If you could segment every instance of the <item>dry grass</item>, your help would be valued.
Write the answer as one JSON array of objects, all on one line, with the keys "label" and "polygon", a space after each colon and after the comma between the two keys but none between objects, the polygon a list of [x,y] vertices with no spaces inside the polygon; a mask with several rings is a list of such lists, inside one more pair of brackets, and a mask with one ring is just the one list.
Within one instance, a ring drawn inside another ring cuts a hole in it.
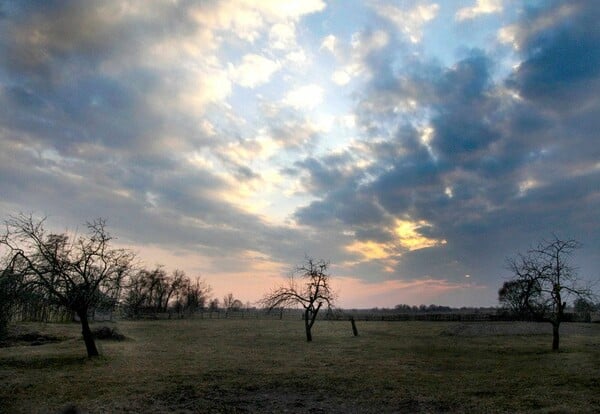
[{"label": "dry grass", "polygon": [[78,337],[78,326],[69,324],[33,325],[28,327],[70,340],[38,346],[19,346],[0,349],[0,412],[55,412],[71,403],[88,412],[374,412],[600,412],[600,324],[564,324],[561,353],[550,353],[550,326],[499,323],[373,322],[358,323],[360,337],[352,337],[350,323],[320,321],[314,326],[314,343],[303,342],[302,321],[254,320],[176,320],[170,321],[121,322],[116,325],[128,339],[124,341],[98,341],[102,357],[92,360],[86,359],[83,343]]}]

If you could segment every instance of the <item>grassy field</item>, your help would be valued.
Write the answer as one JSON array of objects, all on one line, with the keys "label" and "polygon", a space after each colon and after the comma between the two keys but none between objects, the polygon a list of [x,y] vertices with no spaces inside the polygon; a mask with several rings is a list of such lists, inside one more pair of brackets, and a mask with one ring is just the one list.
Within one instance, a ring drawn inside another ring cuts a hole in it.
[{"label": "grassy field", "polygon": [[170,321],[118,322],[114,325],[128,338],[124,341],[98,341],[102,357],[88,360],[76,324],[26,325],[30,329],[68,338],[64,341],[36,346],[25,345],[0,348],[0,411],[9,413],[58,412],[73,403],[84,412],[311,412],[315,413],[390,412],[529,412],[549,413],[570,412],[600,412],[600,324],[563,324],[561,352],[552,354],[550,326],[519,323],[358,322],[359,337],[352,337],[350,322],[318,321],[314,326],[314,343],[304,342],[302,321],[285,320],[174,320]]}]

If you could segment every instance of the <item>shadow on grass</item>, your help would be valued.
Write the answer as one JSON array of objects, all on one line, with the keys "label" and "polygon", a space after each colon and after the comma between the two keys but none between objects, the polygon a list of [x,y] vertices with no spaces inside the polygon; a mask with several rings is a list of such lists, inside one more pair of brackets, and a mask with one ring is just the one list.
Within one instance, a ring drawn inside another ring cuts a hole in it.
[{"label": "shadow on grass", "polygon": [[5,367],[28,369],[48,369],[63,368],[69,366],[85,365],[90,360],[88,357],[67,355],[63,356],[44,356],[13,358],[8,358],[0,360],[0,363]]},{"label": "shadow on grass", "polygon": [[51,335],[39,333],[40,332],[29,332],[16,335],[12,335],[5,338],[0,342],[0,348],[9,348],[7,347],[26,345],[37,346],[65,341],[67,338]]}]

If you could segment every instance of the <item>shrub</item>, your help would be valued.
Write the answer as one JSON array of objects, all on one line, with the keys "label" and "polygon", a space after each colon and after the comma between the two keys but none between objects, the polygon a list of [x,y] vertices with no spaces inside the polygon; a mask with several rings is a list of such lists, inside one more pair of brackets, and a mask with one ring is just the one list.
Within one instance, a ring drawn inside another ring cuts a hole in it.
[{"label": "shrub", "polygon": [[102,340],[112,340],[121,341],[125,339],[125,336],[119,332],[116,328],[112,328],[107,326],[102,326],[92,330],[94,338]]}]

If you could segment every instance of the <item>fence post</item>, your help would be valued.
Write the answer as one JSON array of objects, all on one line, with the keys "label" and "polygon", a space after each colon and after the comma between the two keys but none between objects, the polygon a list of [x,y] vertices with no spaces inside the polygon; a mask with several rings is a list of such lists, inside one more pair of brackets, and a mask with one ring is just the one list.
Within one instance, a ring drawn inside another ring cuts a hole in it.
[{"label": "fence post", "polygon": [[352,317],[351,315],[350,320],[352,327],[353,334],[355,337],[358,336],[358,331],[356,327],[355,321],[353,315]]}]

